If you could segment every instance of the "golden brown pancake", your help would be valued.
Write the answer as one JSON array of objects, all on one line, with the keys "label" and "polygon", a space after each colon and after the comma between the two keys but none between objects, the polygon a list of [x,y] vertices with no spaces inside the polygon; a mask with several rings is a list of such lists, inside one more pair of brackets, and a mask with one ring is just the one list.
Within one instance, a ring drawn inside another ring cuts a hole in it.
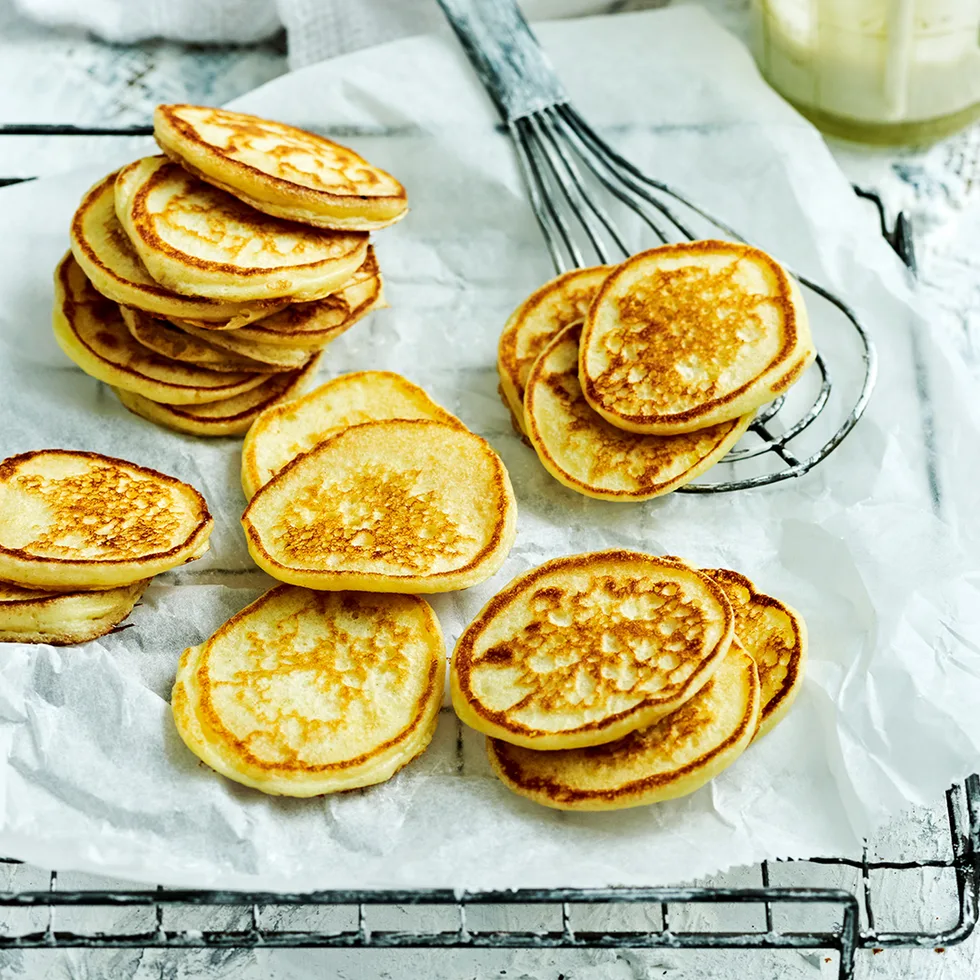
[{"label": "golden brown pancake", "polygon": [[771,400],[795,382],[815,355],[800,289],[782,267],[764,252],[746,245],[712,240],[659,247],[633,256],[606,278],[587,316],[581,342],[579,370],[583,393],[591,407],[613,425],[631,431],[665,435],[689,432],[743,416]]},{"label": "golden brown pancake", "polygon": [[308,797],[366,786],[386,780],[425,749],[437,725],[444,678],[444,645],[438,621],[427,603],[418,597],[346,592],[326,593],[279,585],[225,623],[206,643],[183,652],[171,700],[177,730],[189,749],[214,770],[235,781],[273,795]]},{"label": "golden brown pancake", "polygon": [[631,551],[615,550],[554,559],[514,580],[485,605],[457,642],[451,669],[452,700],[458,715],[470,727],[517,745],[548,751],[612,742],[675,711],[703,687],[727,653],[733,637],[733,613],[723,590],[712,580],[680,562]]},{"label": "golden brown pancake", "polygon": [[55,591],[96,590],[131,584],[198,558],[206,551],[213,522],[203,497],[192,487],[172,477],[123,460],[92,453],[50,449],[13,456],[0,463],[0,581]]},{"label": "golden brown pancake", "polygon": [[242,434],[247,431],[257,417],[266,410],[299,394],[316,372],[321,355],[313,354],[305,366],[297,370],[271,375],[260,385],[232,398],[199,405],[174,405],[155,402],[140,395],[117,388],[112,389],[128,410],[147,420],[177,431],[197,436],[216,437]]},{"label": "golden brown pancake", "polygon": [[734,612],[736,634],[745,650],[756,662],[761,684],[763,704],[757,737],[767,734],[788,712],[802,685],[807,657],[807,635],[805,623],[799,613],[781,601],[758,591],[748,578],[736,572],[724,569],[704,569],[703,572],[724,588]]},{"label": "golden brown pancake", "polygon": [[148,579],[133,584],[105,590],[62,593],[31,589],[0,582],[0,642],[37,643],[60,646],[87,642],[109,633],[128,616],[149,584]]},{"label": "golden brown pancake", "polygon": [[348,148],[305,130],[252,116],[209,107],[174,104],[157,106],[154,115],[154,130],[158,144],[173,159],[192,172],[264,213],[321,227],[370,231],[390,225],[407,214],[407,196],[401,184]]},{"label": "golden brown pancake", "polygon": [[249,431],[242,448],[242,487],[249,499],[297,456],[308,451],[334,433],[349,426],[386,419],[430,419],[463,429],[463,423],[433,401],[424,390],[396,373],[379,371],[361,371],[339,376],[294,401],[276,405],[258,417]]},{"label": "golden brown pancake", "polygon": [[288,298],[267,299],[242,303],[181,295],[159,284],[150,275],[119,222],[115,210],[115,185],[117,172],[113,172],[88,191],[74,216],[71,228],[71,247],[76,259],[100,293],[116,302],[160,316],[194,318],[215,328],[235,328],[255,319],[266,316],[288,305]]},{"label": "golden brown pancake", "polygon": [[117,217],[152,278],[176,292],[238,302],[286,297],[301,301],[318,299],[339,289],[366,260],[367,233],[319,230],[259,213],[223,191],[206,184],[163,157],[149,157],[124,167],[117,175],[115,189]]},{"label": "golden brown pancake", "polygon": [[505,466],[486,441],[467,430],[436,421],[399,419],[364,423],[341,430],[290,463],[254,495],[242,518],[250,554],[258,566],[278,580],[317,589],[353,589],[383,592],[426,593],[453,591],[482,582],[498,570],[512,546],[516,531],[516,503]]},{"label": "golden brown pancake", "polygon": [[119,307],[96,291],[69,252],[56,269],[53,326],[55,337],[65,354],[89,375],[108,384],[174,404],[197,404],[232,397],[262,383],[266,375],[252,372],[244,373],[219,372],[163,357],[146,348],[134,339],[123,320]]},{"label": "golden brown pancake", "polygon": [[527,378],[525,393],[525,428],[542,464],[559,482],[586,496],[626,502],[645,500],[671,492],[695,479],[724,457],[746,431],[753,414],[697,431],[669,436],[648,435],[625,431],[608,423],[590,407],[583,396],[578,375],[580,324],[563,330],[541,353]]},{"label": "golden brown pancake", "polygon": [[169,359],[196,365],[214,371],[229,373],[275,373],[279,368],[227,350],[193,336],[162,319],[154,317],[134,308],[120,306],[120,312],[123,320],[132,337],[140,344],[151,351]]},{"label": "golden brown pancake", "polygon": [[507,409],[513,431],[520,439],[523,444],[529,448],[533,448],[523,429],[522,423],[519,423],[513,411],[510,407],[505,394],[502,385],[498,383],[497,390],[499,396]]},{"label": "golden brown pancake", "polygon": [[[382,286],[378,264],[373,247],[369,245],[364,262],[338,291],[313,301],[290,303],[286,298],[268,302],[278,304],[260,317],[256,317],[248,323],[243,323],[240,319],[218,322],[179,316],[168,318],[178,325],[187,325],[207,330],[237,330],[254,325],[258,326],[260,320],[267,321],[262,326],[267,330],[275,330],[275,324],[268,322],[276,312],[291,308],[299,314],[291,314],[284,320],[276,320],[285,335],[282,346],[304,346],[290,339],[290,321],[295,319],[298,325],[307,325],[314,335],[320,331],[325,332],[341,323],[341,317],[336,315],[338,311],[343,311],[344,318],[350,313],[352,299],[364,296],[365,290],[356,288],[371,284],[379,290],[376,305],[385,305],[380,293]],[[276,341],[269,336],[258,334],[248,339]],[[328,311],[334,311],[334,316],[328,316]],[[331,330],[330,340],[335,335]],[[250,336],[245,332],[243,339]]]},{"label": "golden brown pancake", "polygon": [[[236,331],[236,337],[243,341],[258,342],[267,345],[310,350],[320,349],[344,333],[371,311],[386,307],[380,272],[368,278],[349,285],[337,293],[315,302],[293,304],[284,310]],[[369,262],[374,255],[369,249]]]},{"label": "golden brown pancake", "polygon": [[498,344],[498,368],[503,396],[521,432],[525,432],[523,410],[525,386],[533,364],[548,344],[568,326],[582,321],[599,287],[612,270],[612,266],[598,266],[564,273],[537,290],[516,309],[505,325]]},{"label": "golden brown pancake", "polygon": [[684,705],[649,728],[634,731],[619,740],[597,746],[560,751],[541,752],[488,738],[488,752],[493,770],[510,789],[548,807],[566,810],[610,810],[645,805],[684,796],[696,791],[734,762],[749,745],[757,729],[761,702],[759,678],[752,658],[733,646],[707,683]]},{"label": "golden brown pancake", "polygon": [[213,345],[232,354],[258,361],[264,364],[267,371],[271,368],[283,371],[296,369],[308,360],[312,350],[297,347],[286,347],[279,345],[271,345],[262,341],[244,340],[239,337],[240,330],[215,332],[199,328],[180,321],[172,321],[177,328],[196,339]]}]

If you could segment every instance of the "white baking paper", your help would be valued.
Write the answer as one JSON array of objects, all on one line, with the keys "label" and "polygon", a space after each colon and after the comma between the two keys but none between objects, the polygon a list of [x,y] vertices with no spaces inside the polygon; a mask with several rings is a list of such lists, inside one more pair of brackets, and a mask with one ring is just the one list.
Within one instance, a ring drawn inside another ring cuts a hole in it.
[{"label": "white baking paper", "polygon": [[[107,167],[0,192],[0,456],[56,445],[110,453],[172,473],[202,490],[217,521],[207,558],[156,581],[132,617],[133,629],[73,649],[5,645],[0,653],[0,851],[41,865],[179,885],[290,889],[399,886],[497,887],[668,883],[763,858],[853,852],[869,829],[910,803],[931,801],[975,767],[980,747],[980,574],[977,570],[980,415],[959,365],[942,350],[914,306],[908,277],[854,197],[817,134],[761,83],[746,52],[697,9],[682,9],[541,27],[541,35],[580,109],[638,164],[675,183],[797,269],[831,286],[859,309],[879,347],[881,379],[866,417],[832,457],[801,480],[727,496],[675,495],[642,505],[623,505],[582,498],[553,481],[516,437],[496,392],[495,351],[498,333],[511,308],[553,273],[517,174],[511,147],[452,37],[414,39],[320,65],[277,80],[237,103],[243,109],[338,134],[405,181],[413,208],[406,220],[376,238],[391,305],[329,347],[323,377],[365,367],[402,371],[493,443],[509,467],[521,510],[517,542],[502,572],[479,587],[433,599],[450,645],[482,604],[511,577],[556,555],[625,544],[740,570],[802,611],[810,628],[811,660],[804,690],[787,720],[708,786],[684,800],[619,813],[571,814],[552,812],[510,794],[489,772],[481,736],[462,728],[447,708],[428,752],[385,785],[313,801],[269,798],[210,773],[184,747],[171,724],[168,697],[180,651],[202,639],[270,584],[250,563],[240,528],[239,440],[199,440],[162,430],[127,413],[108,390],[68,363],[50,335],[51,272],[67,244],[67,225],[81,194]],[[856,382],[840,324],[814,302],[814,330],[819,348],[839,363],[835,393]]]}]

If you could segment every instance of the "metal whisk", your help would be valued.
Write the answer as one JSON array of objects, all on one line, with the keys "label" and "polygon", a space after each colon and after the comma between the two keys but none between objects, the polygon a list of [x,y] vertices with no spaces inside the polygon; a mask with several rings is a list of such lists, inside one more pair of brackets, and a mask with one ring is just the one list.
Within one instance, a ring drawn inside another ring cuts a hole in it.
[{"label": "metal whisk", "polygon": [[[679,206],[711,227],[711,236],[745,242],[737,232],[671,186],[644,173],[605,142],[569,102],[561,83],[514,0],[438,0],[483,84],[503,117],[515,146],[531,204],[557,271],[625,258],[633,252],[602,201],[618,201],[638,217],[659,244],[708,237],[696,234],[677,210]],[[749,430],[759,439],[755,445],[737,445],[724,461],[738,464],[771,452],[779,462],[779,469],[722,482],[689,484],[679,491],[703,493],[721,492],[765,485],[803,475],[828,456],[843,441],[862,415],[875,384],[877,360],[874,345],[852,309],[841,299],[810,279],[795,275],[800,285],[836,308],[857,333],[855,355],[863,358],[863,377],[836,430],[818,448],[801,458],[789,445],[821,415],[829,401],[832,388],[830,368],[820,352],[815,360],[821,383],[809,407],[798,407],[795,420],[779,417],[786,429],[777,435],[768,426],[784,406],[785,396],[776,399],[759,412]]]}]

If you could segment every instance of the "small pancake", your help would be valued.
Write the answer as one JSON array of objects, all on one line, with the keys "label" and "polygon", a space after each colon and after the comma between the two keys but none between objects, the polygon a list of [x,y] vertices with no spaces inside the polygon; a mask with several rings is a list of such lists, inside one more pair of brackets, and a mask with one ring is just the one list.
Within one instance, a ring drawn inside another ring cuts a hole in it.
[{"label": "small pancake", "polygon": [[513,432],[520,438],[521,442],[529,448],[533,448],[527,436],[523,430],[522,423],[519,424],[517,418],[512,410],[504,393],[502,384],[498,383],[497,388],[498,395],[506,408],[510,419]]},{"label": "small pancake", "polygon": [[407,213],[407,196],[401,184],[383,170],[373,166],[350,149],[302,129],[252,116],[215,108],[176,104],[158,106],[154,113],[154,135],[162,149],[185,168],[264,213],[324,228],[369,231],[391,225]]},{"label": "small pancake", "polygon": [[516,504],[507,471],[487,441],[463,428],[435,421],[415,419],[371,422],[343,429],[293,461],[254,495],[242,518],[250,554],[259,567],[282,581],[317,589],[353,589],[383,592],[426,593],[451,591],[477,584],[495,573],[506,558],[516,534]]},{"label": "small pancake", "polygon": [[375,784],[386,780],[425,749],[437,725],[442,696],[445,650],[439,624],[428,603],[417,597],[344,592],[326,593],[279,585],[223,624],[204,644],[186,650],[180,660],[171,701],[177,731],[190,750],[219,774],[268,794],[307,797]]},{"label": "small pancake", "polygon": [[667,435],[693,431],[743,416],[776,397],[797,380],[815,355],[802,296],[798,286],[777,262],[757,248],[729,242],[708,240],[660,247],[633,256],[608,276],[589,311],[582,336],[579,369],[584,396],[593,409],[613,425],[630,431]]},{"label": "small pancake", "polygon": [[545,284],[522,303],[507,321],[498,343],[498,368],[503,396],[521,430],[525,432],[523,407],[525,386],[533,364],[547,345],[567,327],[583,320],[598,289],[613,270],[613,266],[598,266],[565,273]]},{"label": "small pancake", "polygon": [[301,301],[318,299],[339,289],[366,260],[367,233],[314,229],[259,213],[223,191],[206,184],[161,156],[141,159],[119,171],[115,184],[116,216],[153,279],[179,293],[236,302],[288,297]]},{"label": "small pancake", "polygon": [[145,348],[164,357],[225,373],[275,373],[276,368],[255,360],[223,349],[189,334],[164,320],[152,316],[134,308],[120,306],[120,312],[124,322],[132,337]]},{"label": "small pancake", "polygon": [[743,753],[757,730],[761,700],[759,679],[753,659],[734,646],[702,689],[691,700],[653,726],[633,732],[610,744],[562,751],[540,752],[488,738],[488,749],[492,770],[512,791],[549,807],[566,810],[611,810],[644,805],[685,796],[699,789],[729,766]]},{"label": "small pancake", "polygon": [[680,562],[632,551],[614,550],[554,559],[512,581],[483,608],[457,641],[451,668],[452,701],[458,715],[467,725],[494,737],[539,750],[569,749],[615,741],[632,731],[648,727],[690,700],[707,682],[727,653],[733,638],[733,613],[723,590],[712,580]]},{"label": "small pancake", "polygon": [[213,523],[202,495],[194,488],[170,476],[122,460],[93,453],[51,449],[13,456],[0,463],[0,580],[32,588],[43,588],[55,591],[96,590],[131,584],[200,557],[206,550]]},{"label": "small pancake", "polygon": [[157,283],[150,275],[119,222],[115,210],[115,185],[117,172],[113,172],[88,191],[75,214],[71,226],[71,249],[82,269],[100,293],[116,302],[160,316],[194,318],[218,328],[231,329],[275,312],[288,304],[289,300],[281,298],[241,303],[181,295]]},{"label": "small pancake", "polygon": [[196,406],[166,404],[152,401],[140,395],[117,388],[112,389],[128,410],[149,421],[186,434],[209,437],[236,435],[246,432],[258,416],[267,409],[299,394],[316,371],[321,356],[314,354],[302,369],[271,375],[260,385],[232,398]]},{"label": "small pancake", "polygon": [[236,355],[258,361],[264,364],[267,371],[271,368],[284,371],[299,368],[309,357],[312,350],[295,347],[287,347],[256,341],[239,339],[239,330],[216,332],[203,329],[178,321],[172,321],[177,328],[194,338]]},{"label": "small pancake", "polygon": [[[350,296],[357,297],[363,295],[363,291],[351,291],[377,279],[377,288],[381,289],[380,273],[373,247],[369,245],[364,262],[338,291],[308,303],[301,302],[291,303],[285,298],[267,302],[277,304],[261,317],[256,317],[247,324],[238,319],[232,319],[226,322],[216,322],[197,318],[176,316],[167,318],[179,326],[187,325],[206,330],[236,330],[258,324],[260,319],[269,320],[277,312],[291,308],[301,311],[301,315],[295,318],[299,324],[308,323],[314,335],[317,331],[328,331],[332,326],[339,325],[341,318],[335,314],[339,309],[346,318],[350,308]],[[289,324],[294,314],[284,320],[276,321],[285,335],[282,346],[304,346],[299,343],[293,343],[289,337]],[[248,339],[276,341],[262,333]],[[308,322],[310,314],[306,312],[307,308],[317,316],[315,322]],[[321,314],[325,317],[328,310],[335,311],[332,318],[321,320]],[[377,305],[383,305],[383,300],[379,295]],[[320,307],[321,301],[326,306]]]},{"label": "small pancake", "polygon": [[249,499],[293,459],[311,449],[336,431],[354,425],[386,419],[431,419],[465,430],[459,420],[434,402],[423,389],[397,374],[383,371],[362,371],[339,376],[298,399],[271,408],[258,417],[249,431],[242,448],[242,483],[245,494]]},{"label": "small pancake", "polygon": [[34,590],[0,582],[0,642],[41,643],[58,646],[83,643],[107,634],[129,615],[150,582],[146,579],[129,585],[107,590],[64,593]]},{"label": "small pancake", "polygon": [[227,373],[214,371],[162,357],[146,348],[132,337],[123,320],[119,307],[98,293],[87,279],[72,254],[68,253],[56,271],[53,325],[56,340],[67,356],[92,377],[111,385],[175,404],[197,404],[232,397],[260,385],[267,375],[254,373]]},{"label": "small pancake", "polygon": [[276,314],[236,331],[235,336],[242,341],[309,350],[321,348],[344,333],[371,311],[386,306],[380,273],[368,279],[349,285],[339,292],[318,301],[294,304]]},{"label": "small pancake", "polygon": [[544,467],[562,484],[586,496],[626,502],[646,500],[671,492],[695,479],[724,457],[746,431],[754,413],[695,432],[668,436],[648,435],[624,431],[612,425],[591,409],[582,393],[578,375],[579,340],[582,328],[578,323],[565,329],[548,345],[533,366],[526,383],[524,421],[527,434]]},{"label": "small pancake", "polygon": [[786,716],[802,685],[807,657],[807,633],[804,620],[794,609],[777,599],[757,591],[750,579],[736,572],[724,569],[701,569],[724,589],[734,612],[736,634],[745,650],[756,662],[761,684],[763,705],[757,737],[767,734]]}]

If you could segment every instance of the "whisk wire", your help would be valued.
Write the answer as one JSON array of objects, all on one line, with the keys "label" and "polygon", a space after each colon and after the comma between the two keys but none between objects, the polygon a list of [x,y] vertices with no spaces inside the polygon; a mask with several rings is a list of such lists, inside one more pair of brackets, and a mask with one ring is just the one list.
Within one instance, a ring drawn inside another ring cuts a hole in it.
[{"label": "whisk wire", "polygon": [[569,236],[564,234],[551,199],[542,193],[539,184],[539,172],[531,150],[525,140],[520,120],[508,122],[508,128],[517,152],[518,163],[534,214],[542,231],[554,266],[560,272],[565,271],[568,267],[552,227],[552,223],[570,255],[574,255],[574,245]]},{"label": "whisk wire", "polygon": [[[677,229],[681,237],[692,240],[697,237],[660,198],[651,193],[648,186],[658,190],[667,186],[644,175],[631,165],[623,166],[624,159],[603,140],[596,133],[569,104],[557,107],[563,118],[585,152],[591,155],[617,180],[628,190],[653,207]],[[670,194],[682,203],[687,203],[681,196]],[[731,231],[730,236],[742,240]],[[723,228],[721,224],[713,222],[716,227]],[[700,209],[691,209],[701,214]]]},{"label": "whisk wire", "polygon": [[[575,163],[569,150],[562,142],[561,135],[551,114],[546,112],[541,114],[540,126],[545,138],[545,151],[552,165],[556,166],[556,157],[562,169],[574,188],[578,203],[585,206],[604,229],[621,255],[625,257],[629,255],[629,250],[605,208],[587,190],[582,174]],[[609,253],[599,234],[593,231],[591,223],[587,223],[583,215],[581,220],[589,235],[598,256],[604,264],[610,261]]]},{"label": "whisk wire", "polygon": [[[615,171],[610,176],[601,165],[602,161],[589,152],[583,152],[580,143],[580,139],[572,129],[565,129],[564,134],[584,164],[602,186],[618,200],[636,214],[650,229],[663,245],[671,239],[660,224],[642,207],[641,203],[627,193],[617,182]],[[564,122],[561,112],[564,106],[557,106],[545,111],[553,116],[557,115]],[[625,253],[629,255],[629,250],[624,248]]]}]

